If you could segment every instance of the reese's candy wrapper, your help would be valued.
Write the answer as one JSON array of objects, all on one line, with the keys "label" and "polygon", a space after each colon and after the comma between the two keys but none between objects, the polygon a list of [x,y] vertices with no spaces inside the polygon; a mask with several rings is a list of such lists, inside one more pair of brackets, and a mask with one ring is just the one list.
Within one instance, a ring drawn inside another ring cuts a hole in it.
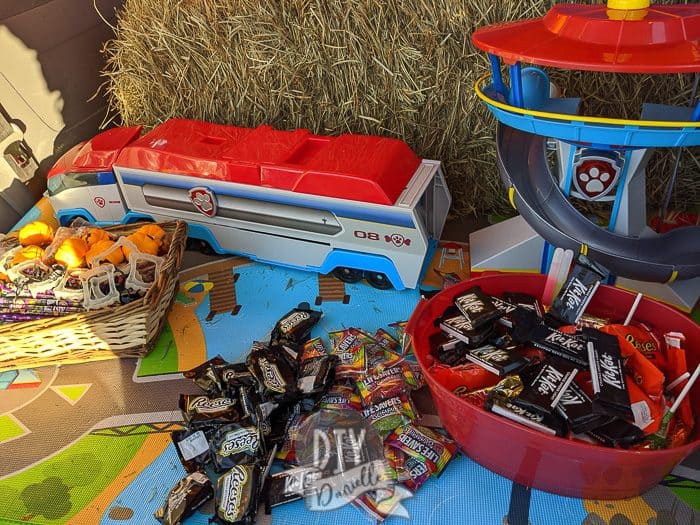
[{"label": "reese's candy wrapper", "polygon": [[578,372],[577,368],[571,363],[563,359],[552,356],[548,356],[545,360],[534,366],[525,373],[521,373],[524,385],[524,389],[518,398],[521,402],[540,410],[550,412],[555,408]]},{"label": "reese's candy wrapper", "polygon": [[603,268],[580,254],[573,269],[559,292],[546,316],[553,318],[563,324],[573,325],[580,319],[595,292],[603,280],[607,278],[608,272]]},{"label": "reese's candy wrapper", "polygon": [[205,395],[200,395],[180,394],[179,406],[186,422],[213,420],[219,420],[227,422],[234,422],[240,420],[242,415],[238,405],[238,400],[227,397],[212,397]]},{"label": "reese's candy wrapper", "polygon": [[216,519],[223,524],[251,525],[255,522],[260,484],[260,468],[254,464],[248,465],[236,465],[220,477],[217,483],[215,513]]},{"label": "reese's candy wrapper", "polygon": [[664,413],[664,400],[660,399],[654,400],[643,391],[630,376],[626,375],[625,378],[630,400],[631,409],[634,417],[633,424],[642,430],[648,435],[656,433],[659,429]]},{"label": "reese's candy wrapper", "polygon": [[301,362],[314,357],[319,357],[329,355],[322,340],[320,337],[317,337],[309,340],[303,345],[300,358]]},{"label": "reese's candy wrapper", "polygon": [[262,440],[259,429],[252,425],[242,425],[234,423],[227,425],[223,425],[214,435],[211,441],[211,450],[214,468],[218,472],[222,472],[229,469],[235,465],[241,464],[254,463],[258,457],[262,454]]},{"label": "reese's candy wrapper", "polygon": [[645,436],[644,432],[634,425],[624,420],[615,417],[611,421],[599,427],[588,431],[586,434],[606,445],[611,447],[628,448],[642,441]]},{"label": "reese's candy wrapper", "polygon": [[567,334],[544,324],[532,311],[519,308],[511,314],[516,324],[512,333],[514,341],[521,343],[531,342],[535,346],[549,353],[571,361],[582,369],[588,369],[588,355],[585,339],[575,335]]},{"label": "reese's candy wrapper", "polygon": [[499,348],[493,345],[485,345],[475,348],[466,350],[465,355],[466,359],[475,363],[483,367],[490,372],[501,377],[516,372],[529,363],[529,360],[516,351],[503,348]]},{"label": "reese's candy wrapper", "polygon": [[[674,398],[678,396],[687,382],[690,376],[687,368],[686,355],[683,345],[685,342],[685,336],[679,332],[669,332],[663,335],[666,342],[667,364],[667,371],[668,381],[666,389]],[[686,397],[681,403],[676,413],[686,427],[692,430],[695,425],[694,419],[689,397]]]},{"label": "reese's candy wrapper", "polygon": [[182,520],[193,514],[196,509],[213,497],[214,493],[212,485],[209,479],[205,473],[201,471],[196,471],[189,474],[175,485],[169,493],[163,506],[154,513],[154,517],[164,525],[175,525],[180,524]]},{"label": "reese's candy wrapper", "polygon": [[171,438],[175,446],[176,451],[183,466],[188,473],[194,472],[202,468],[210,459],[210,449],[207,437],[203,430],[192,430],[184,429],[171,432]]},{"label": "reese's candy wrapper", "polygon": [[336,377],[340,379],[343,378],[354,378],[367,373],[367,365],[365,353],[365,342],[361,333],[355,329],[351,328],[345,330],[328,333],[333,346],[332,354],[337,356],[339,360],[336,366]]},{"label": "reese's candy wrapper", "polygon": [[400,395],[387,399],[381,400],[364,408],[361,412],[362,416],[368,420],[382,438],[386,437],[392,431],[398,427],[406,424],[417,418],[417,415],[408,396],[404,395]]},{"label": "reese's candy wrapper", "polygon": [[457,447],[451,439],[436,433],[425,427],[408,424],[396,429],[387,436],[384,443],[402,451],[407,455],[427,463],[435,474],[439,474],[456,452]]},{"label": "reese's candy wrapper", "polygon": [[475,286],[454,298],[454,303],[469,322],[474,330],[475,330],[493,321],[502,315],[501,311],[495,307],[491,299],[487,294],[483,293],[479,286]]},{"label": "reese's candy wrapper", "polygon": [[249,355],[246,361],[247,366],[251,372],[256,378],[261,386],[264,396],[271,399],[288,397],[296,395],[298,391],[296,381],[296,374],[294,369],[290,365],[287,357],[283,354],[283,350],[277,345],[268,347],[266,346],[254,349]]},{"label": "reese's candy wrapper", "polygon": [[403,394],[408,390],[408,386],[406,378],[408,375],[413,376],[412,370],[406,365],[398,365],[368,375],[358,380],[357,385],[363,405],[366,406],[377,402],[378,401]]},{"label": "reese's candy wrapper", "polygon": [[219,377],[220,377],[223,389],[230,395],[237,390],[238,387],[243,386],[249,387],[255,385],[256,385],[256,379],[250,372],[245,363],[238,363],[232,364],[228,363],[223,365],[215,367],[215,370]]},{"label": "reese's candy wrapper", "polygon": [[332,355],[324,355],[307,359],[300,365],[297,382],[297,386],[302,394],[307,395],[312,395],[322,393],[328,390],[334,379],[335,375],[335,366],[337,361],[337,357]]},{"label": "reese's candy wrapper", "polygon": [[437,364],[431,367],[428,371],[438,382],[449,390],[454,391],[459,388],[464,388],[467,392],[495,385],[499,379],[499,377],[480,366],[472,363],[465,364],[453,367]]},{"label": "reese's candy wrapper", "polygon": [[[624,361],[625,369],[634,379],[638,386],[651,397],[658,400],[662,396],[665,377],[662,371],[649,360],[641,350],[643,347],[650,356],[658,353],[652,348],[656,347],[650,339],[645,339],[648,335],[634,326],[616,325],[608,325],[600,329],[600,331],[617,337],[621,355]],[[661,362],[661,359],[656,359],[655,362]],[[664,356],[664,365],[666,360]]]},{"label": "reese's candy wrapper", "polygon": [[460,313],[455,315],[447,315],[440,320],[440,329],[450,336],[462,341],[469,346],[477,346],[485,341],[489,337],[493,330],[493,326],[489,325],[483,325],[479,328],[475,328],[470,320]]},{"label": "reese's candy wrapper", "polygon": [[227,363],[222,357],[217,355],[213,358],[187,371],[183,372],[183,376],[192,380],[206,392],[210,394],[223,394],[223,385],[220,377],[216,369]]},{"label": "reese's candy wrapper", "polygon": [[556,410],[564,417],[566,418],[573,432],[579,434],[600,426],[609,420],[609,417],[594,413],[591,399],[581,387],[574,380],[566,390],[556,406]]},{"label": "reese's candy wrapper", "polygon": [[537,410],[530,406],[519,403],[517,398],[509,399],[496,395],[489,395],[485,405],[486,409],[496,414],[533,429],[546,434],[560,436],[564,436],[566,432],[566,426],[563,419],[554,414]]},{"label": "reese's candy wrapper", "polygon": [[298,344],[302,344],[309,335],[312,329],[322,316],[322,312],[309,309],[294,308],[280,319],[276,324],[273,330],[271,340],[279,342],[289,342]]},{"label": "reese's candy wrapper", "polygon": [[617,416],[627,419],[633,419],[621,356],[617,337],[598,331],[587,329],[583,332],[588,338],[588,348],[591,377],[593,388],[593,408],[594,412],[612,416]]}]

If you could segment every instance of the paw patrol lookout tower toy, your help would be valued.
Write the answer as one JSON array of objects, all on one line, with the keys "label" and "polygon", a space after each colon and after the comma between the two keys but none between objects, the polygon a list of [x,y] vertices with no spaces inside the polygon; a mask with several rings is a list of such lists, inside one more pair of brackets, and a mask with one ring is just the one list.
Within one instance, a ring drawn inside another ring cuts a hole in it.
[{"label": "paw patrol lookout tower toy", "polygon": [[[557,4],[542,18],[489,26],[475,31],[472,43],[489,54],[492,74],[477,81],[476,92],[499,121],[497,133],[498,167],[511,201],[521,216],[474,233],[470,239],[473,270],[477,271],[491,269],[547,270],[553,246],[584,253],[607,267],[617,277],[617,285],[637,290],[690,311],[700,295],[700,226],[680,228],[661,235],[647,228],[645,169],[653,148],[676,148],[700,145],[700,105],[685,107],[648,103],[643,104],[639,121],[579,115],[580,98],[558,98],[546,72],[538,66],[599,72],[671,74],[700,72],[700,5],[651,6],[646,0],[609,0],[606,5]],[[612,209],[608,227],[599,227],[576,210],[569,199],[610,202]],[[557,151],[551,168],[547,149]],[[507,66],[508,80],[502,72],[502,61]]]}]

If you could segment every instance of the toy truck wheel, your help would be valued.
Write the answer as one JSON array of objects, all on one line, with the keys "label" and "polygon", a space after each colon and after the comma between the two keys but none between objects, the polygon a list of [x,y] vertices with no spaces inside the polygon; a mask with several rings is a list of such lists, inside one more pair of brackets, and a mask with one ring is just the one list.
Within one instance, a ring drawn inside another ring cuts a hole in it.
[{"label": "toy truck wheel", "polygon": [[369,284],[374,287],[378,289],[385,290],[392,288],[392,284],[384,273],[376,272],[364,272],[364,277]]},{"label": "toy truck wheel", "polygon": [[333,275],[342,281],[348,283],[355,283],[359,281],[363,276],[363,272],[360,270],[344,267],[339,267],[333,270]]}]

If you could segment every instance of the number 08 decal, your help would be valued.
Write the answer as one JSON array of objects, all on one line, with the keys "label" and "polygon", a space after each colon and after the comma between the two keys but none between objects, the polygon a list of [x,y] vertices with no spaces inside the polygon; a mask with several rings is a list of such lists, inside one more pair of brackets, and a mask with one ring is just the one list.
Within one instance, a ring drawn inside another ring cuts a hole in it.
[{"label": "number 08 decal", "polygon": [[368,232],[360,230],[355,230],[354,232],[354,236],[361,239],[366,239],[376,241],[380,240],[380,237],[378,233],[374,232]]}]

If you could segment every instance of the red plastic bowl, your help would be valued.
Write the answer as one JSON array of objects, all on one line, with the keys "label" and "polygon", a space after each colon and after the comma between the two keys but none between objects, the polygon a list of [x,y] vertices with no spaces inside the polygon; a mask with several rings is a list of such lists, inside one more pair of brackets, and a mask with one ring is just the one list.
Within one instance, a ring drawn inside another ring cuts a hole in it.
[{"label": "red plastic bowl", "polygon": [[[497,274],[474,278],[442,291],[428,301],[422,301],[412,315],[406,330],[411,337],[415,354],[424,373],[443,424],[469,457],[486,468],[526,486],[571,497],[594,499],[618,499],[636,496],[659,483],[673,468],[700,445],[697,437],[690,443],[678,448],[654,451],[631,451],[608,448],[546,435],[515,423],[466,402],[435,381],[428,372],[429,337],[440,330],[433,323],[452,302],[457,294],[477,284],[488,294],[499,295],[507,291],[523,292],[539,297],[543,290],[546,277],[538,274]],[[634,317],[664,331],[679,331],[685,334],[689,370],[694,370],[700,359],[700,327],[684,314],[652,300],[643,298]],[[600,286],[586,312],[601,316],[624,319],[636,295],[610,286]],[[700,387],[696,386],[690,394],[694,414],[700,414]]]}]

